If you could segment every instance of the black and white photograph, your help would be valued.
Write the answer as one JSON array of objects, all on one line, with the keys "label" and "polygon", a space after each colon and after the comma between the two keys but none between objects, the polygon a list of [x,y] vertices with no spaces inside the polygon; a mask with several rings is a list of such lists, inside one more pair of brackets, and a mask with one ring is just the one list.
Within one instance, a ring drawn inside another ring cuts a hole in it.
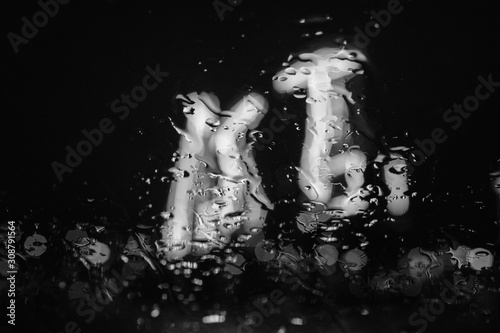
[{"label": "black and white photograph", "polygon": [[500,7],[493,1],[368,0],[174,0],[5,0],[0,4],[2,96],[0,100],[0,278],[1,333],[370,333],[497,332],[500,328],[500,61]]}]

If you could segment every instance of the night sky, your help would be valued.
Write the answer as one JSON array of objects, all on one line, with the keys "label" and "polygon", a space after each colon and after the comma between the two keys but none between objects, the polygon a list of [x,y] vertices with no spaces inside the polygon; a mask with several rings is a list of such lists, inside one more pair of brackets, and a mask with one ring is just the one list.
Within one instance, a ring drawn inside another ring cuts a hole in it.
[{"label": "night sky", "polygon": [[[227,109],[241,93],[251,87],[266,96],[271,107],[281,107],[286,103],[272,92],[272,78],[289,55],[329,40],[340,34],[352,37],[373,19],[370,12],[385,10],[389,1],[284,1],[244,0],[230,11],[218,14],[212,1],[134,1],[130,0],[68,1],[31,37],[13,46],[11,32],[22,37],[23,17],[33,23],[33,15],[42,9],[36,1],[9,1],[1,3],[2,53],[1,143],[0,204],[1,223],[15,219],[27,234],[38,228],[48,235],[52,227],[68,231],[77,223],[103,224],[118,234],[138,224],[155,226],[159,220],[153,218],[163,211],[168,189],[168,173],[179,137],[169,121],[181,119],[173,101],[176,94],[199,90],[213,91]],[[495,201],[488,189],[489,173],[493,171],[500,156],[500,135],[498,117],[500,102],[500,76],[497,47],[500,42],[500,12],[488,1],[436,1],[400,0],[401,12],[391,16],[391,22],[379,28],[378,36],[370,38],[365,51],[371,62],[366,112],[376,128],[378,137],[385,135],[396,143],[415,147],[415,140],[428,140],[435,128],[442,128],[448,137],[414,173],[414,189],[418,194],[410,215],[399,221],[401,226],[390,229],[411,234],[409,247],[430,236],[426,232],[434,225],[460,224],[476,228],[478,236],[470,238],[475,242],[495,243]],[[272,200],[279,201],[296,192],[279,188],[280,171],[299,160],[301,134],[291,127],[276,136],[272,147],[256,154],[259,168]],[[59,178],[54,170],[54,161],[65,163],[68,146],[74,149],[85,137],[82,131],[98,128],[103,119],[108,119],[109,131],[81,162]],[[454,128],[442,118],[446,111],[476,92],[480,77],[496,82],[496,87],[471,115]],[[148,69],[160,68],[164,75],[142,101],[127,114],[113,112],[112,103],[142,83]],[[82,332],[105,331],[123,319],[116,327],[135,333],[135,325],[127,326],[126,316],[137,316],[131,306],[127,312],[97,319],[92,325],[81,325]],[[75,310],[67,310],[67,314],[33,331],[59,332]],[[291,113],[302,119],[304,110],[298,103],[291,102]],[[53,262],[61,261],[60,252],[46,253]],[[52,272],[58,281],[67,273]],[[43,297],[34,302],[45,310]],[[30,305],[29,312],[38,312],[37,305]],[[261,283],[246,277],[243,283]],[[162,332],[153,323],[150,332]],[[44,321],[32,314],[25,318]],[[145,184],[143,177],[152,179],[152,184]],[[21,321],[24,315],[19,309],[17,320]],[[213,332],[224,332],[224,328],[213,328]],[[46,304],[58,304],[57,297]],[[374,241],[382,248],[384,241]],[[123,296],[117,302],[128,302]]]}]

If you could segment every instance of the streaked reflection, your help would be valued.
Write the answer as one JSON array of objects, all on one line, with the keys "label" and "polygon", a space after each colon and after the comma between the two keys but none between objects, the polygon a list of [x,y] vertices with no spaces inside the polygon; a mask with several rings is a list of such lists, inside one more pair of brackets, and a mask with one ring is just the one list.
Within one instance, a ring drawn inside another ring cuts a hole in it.
[{"label": "streaked reflection", "polygon": [[178,260],[189,254],[200,256],[208,253],[215,248],[224,248],[235,237],[247,244],[251,243],[252,237],[261,233],[268,210],[274,207],[264,191],[255,160],[251,140],[247,139],[249,131],[254,130],[265,115],[268,109],[268,103],[260,94],[252,93],[245,96],[229,110],[222,111],[217,96],[205,93],[176,96],[182,102],[184,114],[187,120],[185,129],[176,128],[181,137],[179,142],[178,159],[171,170],[174,178],[170,188],[165,215],[166,219],[161,228],[162,238],[156,243],[166,260]]}]

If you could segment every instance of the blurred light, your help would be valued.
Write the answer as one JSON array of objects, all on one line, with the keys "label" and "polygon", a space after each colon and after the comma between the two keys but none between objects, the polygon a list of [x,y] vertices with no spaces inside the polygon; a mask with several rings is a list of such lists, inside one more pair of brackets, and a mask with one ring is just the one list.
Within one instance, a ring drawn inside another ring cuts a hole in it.
[{"label": "blurred light", "polygon": [[159,316],[160,312],[160,309],[158,308],[156,308],[152,310],[151,313],[151,317],[155,318]]},{"label": "blurred light", "polygon": [[221,323],[225,322],[225,316],[223,316],[216,314],[217,315],[212,315],[203,317],[202,321],[206,324],[215,323]]}]

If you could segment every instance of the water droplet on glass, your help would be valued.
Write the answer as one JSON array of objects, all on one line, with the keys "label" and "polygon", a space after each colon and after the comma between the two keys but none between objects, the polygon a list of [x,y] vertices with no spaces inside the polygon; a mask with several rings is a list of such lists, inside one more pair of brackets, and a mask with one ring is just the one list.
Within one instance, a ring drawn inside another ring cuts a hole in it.
[{"label": "water droplet on glass", "polygon": [[306,94],[300,93],[294,93],[293,95],[294,97],[302,99],[302,98],[306,98],[307,96]]},{"label": "water droplet on glass", "polygon": [[195,109],[191,106],[185,106],[183,109],[183,113],[186,115],[190,115],[194,114]]},{"label": "water droplet on glass", "polygon": [[302,67],[298,70],[302,73],[306,75],[307,75],[311,74],[311,70],[309,68],[305,67]]},{"label": "water droplet on glass", "polygon": [[210,126],[212,127],[216,127],[220,125],[220,121],[218,119],[212,118],[208,118],[205,123]]},{"label": "water droplet on glass", "polygon": [[234,228],[234,225],[230,223],[224,223],[223,225],[226,229],[231,230]]}]

